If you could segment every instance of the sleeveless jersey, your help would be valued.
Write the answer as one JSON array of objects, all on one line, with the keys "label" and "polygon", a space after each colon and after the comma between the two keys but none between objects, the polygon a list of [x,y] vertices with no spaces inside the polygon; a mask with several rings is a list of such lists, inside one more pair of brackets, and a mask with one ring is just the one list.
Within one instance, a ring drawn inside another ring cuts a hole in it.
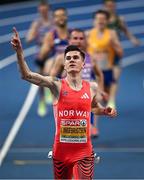
[{"label": "sleeveless jersey", "polygon": [[94,77],[94,73],[92,69],[91,58],[89,54],[87,53],[85,53],[85,62],[84,69],[82,71],[82,79],[89,81],[96,79]]},{"label": "sleeveless jersey", "polygon": [[114,51],[111,45],[110,46],[111,42],[110,31],[108,28],[105,29],[101,38],[98,37],[98,33],[96,28],[94,28],[90,31],[88,39],[88,51],[92,56],[95,55],[97,62],[98,66],[103,70],[111,69],[112,67],[113,62],[114,58]]},{"label": "sleeveless jersey", "polygon": [[37,47],[36,48],[36,52],[37,52],[35,56],[37,57],[35,57],[36,59],[39,54],[43,40],[44,37],[46,33],[50,31],[51,27],[51,23],[45,25],[43,24],[41,19],[38,19],[36,20],[38,24],[37,32],[36,41]]},{"label": "sleeveless jersey", "polygon": [[121,27],[120,22],[120,17],[117,15],[115,15],[115,19],[111,22],[109,22],[107,27],[110,29],[115,30],[119,38],[120,38]]},{"label": "sleeveless jersey", "polygon": [[82,83],[82,89],[78,91],[74,90],[69,87],[68,82],[64,79],[63,78],[61,87],[60,96],[58,102],[54,107],[54,113],[56,129],[54,145],[53,150],[53,157],[58,160],[65,161],[65,160],[70,161],[74,160],[72,161],[78,160],[85,157],[92,154],[92,147],[90,137],[90,121],[91,103],[90,86],[88,82],[83,80]]},{"label": "sleeveless jersey", "polygon": [[51,23],[45,24],[43,24],[41,19],[37,19],[39,20],[35,20],[38,22],[38,26],[36,39],[37,45],[41,46],[43,39],[46,33],[50,31],[51,27]]},{"label": "sleeveless jersey", "polygon": [[[57,29],[53,29],[51,30],[53,37],[54,41],[54,45],[52,50],[51,51],[49,55],[50,58],[56,56],[58,54],[59,54],[63,53],[65,49],[68,45],[68,37],[65,39],[61,39],[58,34],[56,30]],[[69,37],[70,30],[68,30],[68,35]]]}]

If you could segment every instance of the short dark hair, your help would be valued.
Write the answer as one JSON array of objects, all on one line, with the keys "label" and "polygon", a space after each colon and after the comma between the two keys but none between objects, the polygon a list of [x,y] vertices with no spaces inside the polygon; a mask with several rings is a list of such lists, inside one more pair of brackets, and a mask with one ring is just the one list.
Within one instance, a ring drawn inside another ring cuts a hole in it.
[{"label": "short dark hair", "polygon": [[68,39],[72,38],[71,37],[71,35],[74,31],[75,32],[83,33],[85,37],[85,33],[84,30],[77,28],[74,29],[72,29],[69,34]]},{"label": "short dark hair", "polygon": [[112,2],[115,3],[115,0],[104,0],[104,2],[103,0],[104,4],[108,2]]},{"label": "short dark hair", "polygon": [[42,0],[39,2],[39,6],[45,6],[49,7],[50,6],[48,2],[46,0]]},{"label": "short dark hair", "polygon": [[65,12],[67,16],[68,12],[67,14],[67,9],[63,7],[58,7],[60,8],[56,8],[53,10],[53,14],[55,14],[56,11],[61,10]]},{"label": "short dark hair", "polygon": [[94,14],[94,18],[95,18],[97,14],[102,14],[106,16],[107,20],[109,20],[110,16],[110,14],[105,10],[99,9],[101,10],[96,11]]},{"label": "short dark hair", "polygon": [[81,55],[84,61],[85,57],[85,53],[80,49],[76,46],[74,45],[71,45],[67,46],[64,52],[64,58],[68,52],[72,51],[76,51],[80,52],[80,56]]},{"label": "short dark hair", "polygon": [[83,30],[79,28],[74,28],[76,29],[72,29],[71,32],[71,33],[75,31],[78,32],[84,33],[84,30]]}]

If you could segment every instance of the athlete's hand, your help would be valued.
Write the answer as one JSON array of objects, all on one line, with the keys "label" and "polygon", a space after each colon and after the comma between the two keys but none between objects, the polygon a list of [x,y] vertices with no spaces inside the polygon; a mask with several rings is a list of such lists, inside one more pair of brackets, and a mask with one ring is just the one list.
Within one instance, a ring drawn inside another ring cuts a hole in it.
[{"label": "athlete's hand", "polygon": [[117,111],[114,109],[110,107],[106,107],[106,109],[105,107],[103,111],[104,115],[106,115],[110,117],[116,117],[117,115]]},{"label": "athlete's hand", "polygon": [[135,46],[140,46],[141,44],[140,40],[139,40],[136,38],[132,38],[131,41],[134,45]]},{"label": "athlete's hand", "polygon": [[22,47],[21,40],[20,40],[18,32],[14,26],[13,31],[14,35],[13,35],[11,40],[11,44],[15,51],[21,51],[22,49]]}]

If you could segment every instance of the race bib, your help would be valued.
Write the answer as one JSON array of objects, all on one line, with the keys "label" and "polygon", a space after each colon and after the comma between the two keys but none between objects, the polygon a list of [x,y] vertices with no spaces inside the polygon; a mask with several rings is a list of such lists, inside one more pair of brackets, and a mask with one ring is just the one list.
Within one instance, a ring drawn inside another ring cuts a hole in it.
[{"label": "race bib", "polygon": [[87,141],[87,120],[85,119],[80,119],[82,120],[77,119],[73,119],[69,120],[67,119],[63,119],[61,120],[60,129],[60,142],[71,143],[86,143]]}]

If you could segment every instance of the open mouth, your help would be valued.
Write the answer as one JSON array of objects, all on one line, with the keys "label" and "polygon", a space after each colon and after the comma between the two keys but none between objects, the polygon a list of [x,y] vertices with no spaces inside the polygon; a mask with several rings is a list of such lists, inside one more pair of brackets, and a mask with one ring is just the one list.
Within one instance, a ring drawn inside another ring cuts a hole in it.
[{"label": "open mouth", "polygon": [[72,67],[75,67],[77,65],[74,64],[72,64],[68,66]]}]

